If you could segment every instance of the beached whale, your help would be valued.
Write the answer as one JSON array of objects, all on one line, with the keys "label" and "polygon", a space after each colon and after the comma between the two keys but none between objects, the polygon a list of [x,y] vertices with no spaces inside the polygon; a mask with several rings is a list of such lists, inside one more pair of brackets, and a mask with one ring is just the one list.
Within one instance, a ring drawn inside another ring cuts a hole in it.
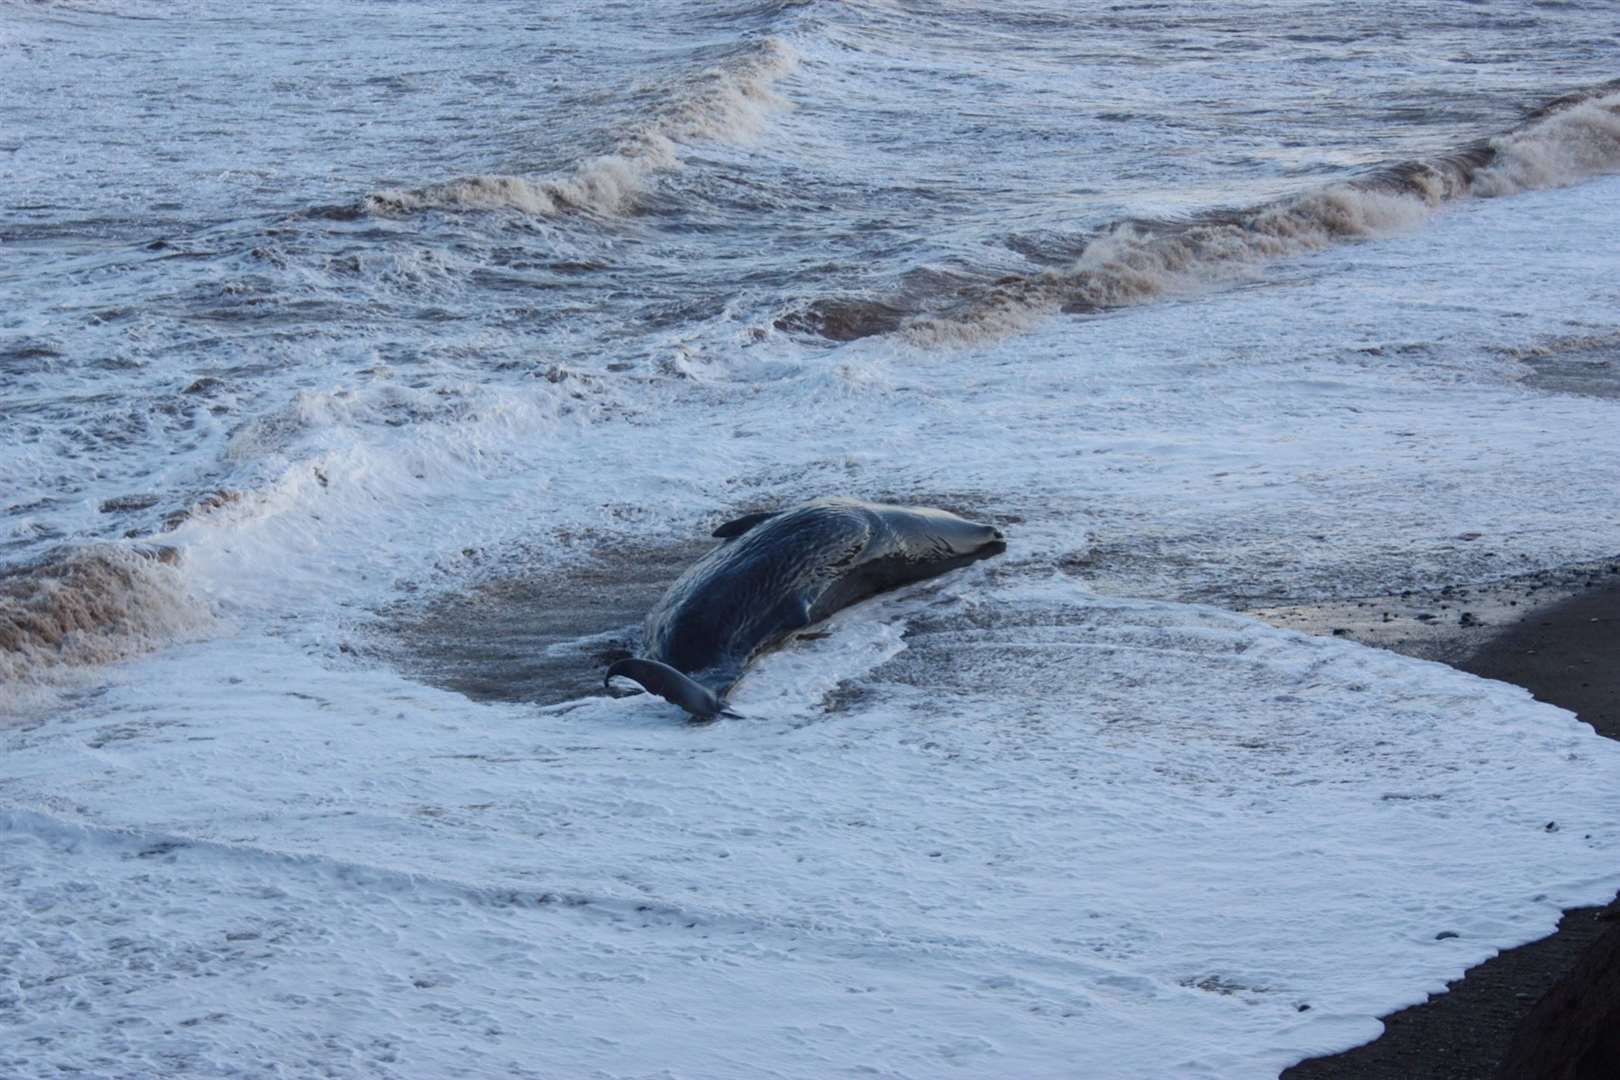
[{"label": "beached whale", "polygon": [[845,498],[825,498],[777,512],[751,514],[719,526],[712,535],[725,541],[688,569],[654,606],[646,619],[642,655],[619,660],[608,669],[603,684],[618,676],[626,676],[702,720],[734,714],[724,707],[728,695],[754,657],[849,605],[903,585],[929,578],[1006,550],[1001,531],[938,509],[869,503]]}]

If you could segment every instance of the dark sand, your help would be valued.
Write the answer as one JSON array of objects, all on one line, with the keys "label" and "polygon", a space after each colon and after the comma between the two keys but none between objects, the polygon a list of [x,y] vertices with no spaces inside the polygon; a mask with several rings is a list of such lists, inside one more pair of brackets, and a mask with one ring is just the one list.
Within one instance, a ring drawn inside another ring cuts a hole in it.
[{"label": "dark sand", "polygon": [[[1556,1080],[1616,1080],[1620,1070],[1620,900],[1603,908],[1570,909],[1553,935],[1503,953],[1475,967],[1426,1002],[1384,1017],[1385,1033],[1375,1041],[1336,1055],[1305,1061],[1281,1074],[1285,1080]],[[1459,591],[1360,602],[1368,620],[1361,624],[1345,617],[1346,605],[1337,605],[1332,621],[1350,624],[1325,629],[1401,651],[1443,659],[1468,672],[1521,685],[1540,699],[1571,710],[1605,736],[1620,739],[1620,563],[1612,562],[1541,576],[1493,587],[1491,610],[1499,617],[1504,607],[1524,614],[1480,639],[1472,620],[1462,620]],[[1394,616],[1415,630],[1442,622],[1455,630],[1448,644],[1432,633],[1404,637],[1383,618],[1398,603],[1403,614]],[[1289,617],[1273,620],[1299,627],[1304,609],[1289,609]],[[1543,607],[1536,600],[1549,594],[1565,598]],[[1437,616],[1420,622],[1406,611]],[[1471,645],[1456,657],[1458,640]]]}]

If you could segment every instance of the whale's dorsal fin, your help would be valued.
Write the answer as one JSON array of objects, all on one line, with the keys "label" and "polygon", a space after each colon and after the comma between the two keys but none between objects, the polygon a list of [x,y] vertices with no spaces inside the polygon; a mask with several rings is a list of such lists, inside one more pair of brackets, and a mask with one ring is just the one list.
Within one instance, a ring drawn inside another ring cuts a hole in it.
[{"label": "whale's dorsal fin", "polygon": [[730,539],[740,536],[764,521],[777,515],[780,511],[771,511],[748,514],[723,524],[716,528],[711,535],[715,538]]},{"label": "whale's dorsal fin", "polygon": [[718,716],[742,717],[738,714],[726,708],[719,695],[668,664],[646,658],[633,657],[619,660],[609,667],[604,678],[604,687],[615,675],[633,679],[645,689],[680,707],[697,719],[712,720]]}]

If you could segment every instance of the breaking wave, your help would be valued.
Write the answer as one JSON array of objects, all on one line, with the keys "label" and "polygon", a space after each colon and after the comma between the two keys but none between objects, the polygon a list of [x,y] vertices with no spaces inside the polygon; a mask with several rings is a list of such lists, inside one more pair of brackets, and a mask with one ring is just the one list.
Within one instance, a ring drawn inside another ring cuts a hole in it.
[{"label": "breaking wave", "polygon": [[774,91],[774,84],[798,66],[798,54],[782,38],[764,38],[753,52],[729,63],[707,69],[676,91],[674,104],[621,141],[612,152],[587,160],[566,174],[541,179],[514,175],[473,175],[412,190],[382,190],[365,197],[363,210],[377,214],[401,214],[430,209],[509,209],[543,217],[576,211],[611,216],[630,213],[650,188],[656,176],[681,166],[681,146],[702,141],[745,142],[760,135],[769,113],[786,105]]},{"label": "breaking wave", "polygon": [[172,547],[138,548],[108,544],[56,552],[37,561],[0,570],[0,712],[19,705],[72,671],[136,655],[200,632],[213,621],[206,605],[190,593],[176,565],[179,556]]},{"label": "breaking wave", "polygon": [[918,344],[961,344],[1014,333],[1051,314],[1092,312],[1147,302],[1162,296],[1195,292],[1243,274],[1265,261],[1307,253],[1344,241],[1389,235],[1418,227],[1444,204],[1471,197],[1488,198],[1572,184],[1620,168],[1620,83],[1608,83],[1589,92],[1567,96],[1538,109],[1520,127],[1435,159],[1400,163],[1363,176],[1251,209],[1211,213],[1189,222],[1125,222],[1107,228],[1086,243],[1078,258],[1064,268],[983,280],[931,270],[909,274],[900,291],[886,297],[823,298],[778,319],[777,328],[844,340],[897,331]]}]

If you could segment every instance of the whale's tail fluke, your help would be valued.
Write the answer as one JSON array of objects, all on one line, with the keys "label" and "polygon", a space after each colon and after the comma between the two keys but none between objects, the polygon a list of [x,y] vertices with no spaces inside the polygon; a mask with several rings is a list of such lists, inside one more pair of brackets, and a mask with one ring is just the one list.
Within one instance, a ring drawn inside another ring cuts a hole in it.
[{"label": "whale's tail fluke", "polygon": [[635,681],[648,691],[659,695],[700,720],[711,720],[720,716],[736,718],[742,717],[727,708],[719,695],[676,669],[659,661],[645,658],[626,658],[617,661],[609,667],[604,678],[604,687],[614,676],[625,676]]}]

